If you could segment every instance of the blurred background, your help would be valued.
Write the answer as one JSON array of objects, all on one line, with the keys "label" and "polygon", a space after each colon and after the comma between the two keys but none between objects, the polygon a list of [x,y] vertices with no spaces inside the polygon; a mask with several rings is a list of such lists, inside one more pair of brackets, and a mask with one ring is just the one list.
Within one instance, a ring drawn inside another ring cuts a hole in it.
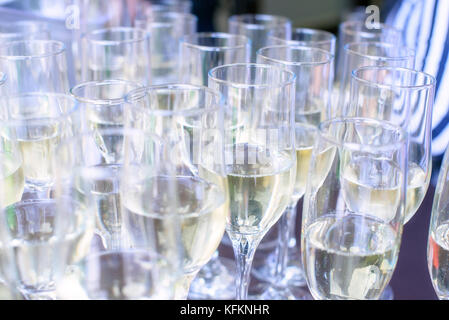
[{"label": "blurred background", "polygon": [[[307,27],[326,30],[338,35],[338,26],[342,21],[351,20],[366,20],[365,8],[370,5],[379,5],[381,21],[385,19],[400,0],[359,1],[353,0],[202,0],[191,0],[191,12],[198,17],[198,31],[227,31],[227,18],[233,14],[252,13],[262,13],[285,16],[291,19],[294,27]],[[52,38],[63,41],[69,46],[73,44],[73,40],[80,36],[87,24],[83,23],[84,19],[88,19],[90,24],[108,25],[131,25],[133,16],[140,10],[143,2],[153,3],[158,1],[132,0],[0,0],[0,22],[23,20],[43,20],[51,24]],[[419,211],[405,228],[401,251],[398,265],[391,283],[394,291],[395,299],[436,299],[429,277],[426,260],[426,253],[428,229],[434,192],[434,186],[430,186],[426,197]],[[85,6],[92,6],[95,10],[89,9],[89,16],[77,15]],[[71,51],[67,51],[69,62]]]}]

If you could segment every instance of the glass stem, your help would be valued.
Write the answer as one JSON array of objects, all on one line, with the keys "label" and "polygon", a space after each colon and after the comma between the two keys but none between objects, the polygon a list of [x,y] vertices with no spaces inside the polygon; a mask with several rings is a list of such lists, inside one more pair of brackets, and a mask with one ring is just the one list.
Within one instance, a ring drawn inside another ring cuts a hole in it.
[{"label": "glass stem", "polygon": [[279,284],[285,277],[288,259],[288,253],[291,230],[290,225],[294,216],[293,212],[297,211],[296,210],[296,206],[295,205],[289,206],[281,217],[279,221],[278,229],[278,244],[276,252],[275,282]]},{"label": "glass stem", "polygon": [[185,274],[175,285],[175,292],[174,296],[175,300],[187,300],[188,295],[191,283],[196,276],[198,272],[199,271],[188,274]]},{"label": "glass stem", "polygon": [[255,237],[251,236],[239,235],[239,239],[233,240],[233,247],[237,266],[236,291],[236,300],[247,300],[250,280],[250,272],[255,252],[257,247],[261,240],[260,236]]}]

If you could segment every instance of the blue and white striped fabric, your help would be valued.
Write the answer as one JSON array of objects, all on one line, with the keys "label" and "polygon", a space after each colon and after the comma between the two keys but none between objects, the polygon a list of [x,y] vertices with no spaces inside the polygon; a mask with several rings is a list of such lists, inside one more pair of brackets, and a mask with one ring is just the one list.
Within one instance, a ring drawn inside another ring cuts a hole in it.
[{"label": "blue and white striped fabric", "polygon": [[432,154],[436,157],[441,157],[447,147],[449,140],[449,0],[403,0],[397,2],[387,17],[386,23],[394,26],[404,32],[404,39],[407,46],[416,50],[416,57],[415,68],[435,76],[437,82],[432,124]]}]

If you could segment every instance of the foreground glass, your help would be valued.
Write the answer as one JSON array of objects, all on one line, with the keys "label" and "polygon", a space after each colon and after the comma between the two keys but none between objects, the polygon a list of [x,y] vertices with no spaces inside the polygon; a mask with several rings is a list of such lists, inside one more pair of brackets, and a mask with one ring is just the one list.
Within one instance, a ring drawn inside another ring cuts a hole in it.
[{"label": "foreground glass", "polygon": [[447,206],[448,206],[448,196],[449,190],[448,175],[449,153],[447,148],[444,157],[438,179],[438,181],[434,197],[428,238],[427,259],[428,267],[434,289],[437,295],[440,300],[449,300],[449,273],[447,272],[449,265],[449,243],[448,239],[449,221]]},{"label": "foreground glass", "polygon": [[51,93],[28,93],[19,95],[13,95],[0,100],[2,108],[0,112],[0,129],[3,133],[3,137],[8,140],[10,145],[14,144],[21,153],[21,162],[18,158],[14,160],[15,167],[22,163],[22,166],[17,169],[16,173],[23,172],[27,191],[38,196],[48,197],[54,182],[56,169],[54,161],[56,149],[62,140],[72,136],[82,129],[81,112],[76,100],[68,95]]},{"label": "foreground glass", "polygon": [[[194,15],[185,13],[157,11],[140,18],[136,18],[135,23],[135,27],[144,29],[150,32],[151,52],[151,66],[152,84],[156,85],[161,84],[174,83],[179,82],[178,76],[178,64],[184,60],[180,60],[179,43],[184,36],[194,34],[197,28],[197,19]],[[189,83],[191,82],[180,81],[183,83]]]},{"label": "foreground glass", "polygon": [[[2,263],[7,265],[6,270],[3,274],[7,282],[17,287],[27,299],[55,299],[56,284],[64,273],[66,266],[70,265],[79,261],[87,254],[92,236],[93,226],[92,204],[89,194],[83,193],[86,173],[73,166],[67,167],[67,159],[74,159],[67,154],[63,157],[59,157],[57,152],[57,157],[54,161],[57,165],[55,175],[55,185],[53,198],[24,200],[13,204],[3,209],[3,219],[0,224],[1,231],[0,236],[2,244]],[[2,194],[10,189],[12,185],[0,185]]]},{"label": "foreground glass", "polygon": [[81,77],[83,81],[121,79],[123,80],[134,81],[142,85],[146,85],[150,84],[151,69],[150,42],[150,37],[148,32],[142,29],[125,27],[113,27],[111,28],[101,29],[88,32],[84,38],[82,65],[82,73]]},{"label": "foreground glass", "polygon": [[[277,252],[276,265],[272,274],[258,275],[266,279],[270,279],[272,286],[265,291],[262,296],[269,299],[291,299],[293,294],[289,287],[305,285],[302,269],[294,263],[287,276],[288,250],[290,241],[297,242],[294,234],[292,240],[289,233],[293,231],[296,218],[296,204],[303,195],[305,191],[311,153],[315,141],[316,129],[320,122],[330,117],[330,96],[333,79],[333,56],[327,51],[316,48],[296,46],[271,46],[260,49],[257,53],[258,62],[285,68],[296,74],[295,98],[295,144],[297,164],[296,180],[292,197],[286,212],[281,218],[279,224],[279,242]],[[293,260],[300,259],[299,248],[296,248],[296,253],[289,258]]]},{"label": "foreground glass", "polygon": [[417,211],[423,200],[430,182],[432,168],[431,149],[432,115],[436,81],[434,77],[425,73],[405,68],[373,67],[363,67],[353,71],[351,87],[351,102],[348,111],[343,111],[343,116],[354,116],[371,118],[388,121],[402,127],[409,134],[408,149],[408,172],[406,206],[404,223],[408,222]]},{"label": "foreground glass", "polygon": [[400,45],[377,42],[364,42],[362,43],[351,43],[346,45],[344,49],[342,63],[343,61],[343,69],[341,74],[341,78],[336,78],[337,81],[340,88],[339,93],[337,109],[333,110],[334,116],[342,116],[341,111],[346,108],[350,101],[350,88],[352,71],[360,67],[369,66],[399,67],[408,68],[413,68],[414,64],[415,54],[414,50],[408,48]]},{"label": "foreground glass", "polygon": [[336,36],[331,33],[326,31],[316,29],[302,28],[297,28],[292,30],[291,37],[278,37],[275,35],[269,37],[269,45],[285,45],[304,46],[308,47],[317,48],[328,51],[333,55],[335,55]]},{"label": "foreground glass", "polygon": [[401,239],[405,206],[407,134],[403,129],[387,122],[362,118],[337,118],[320,124],[318,137],[312,155],[307,187],[304,202],[301,239],[303,262],[308,286],[315,299],[378,299],[391,278],[397,261]]},{"label": "foreground glass", "polygon": [[260,14],[243,14],[239,15],[233,15],[228,20],[228,32],[232,34],[244,35],[251,40],[251,51],[250,62],[256,62],[256,53],[259,49],[268,45],[270,36],[275,36],[278,38],[288,39],[291,35],[291,22],[288,18],[279,16]]},{"label": "foreground glass", "polygon": [[371,28],[368,27],[366,21],[346,21],[339,24],[338,41],[338,49],[336,71],[336,79],[341,79],[344,68],[344,49],[347,44],[359,42],[379,42],[399,45],[403,44],[402,31],[386,24],[377,23]]},{"label": "foreground glass", "polygon": [[123,249],[108,251],[92,250],[85,258],[75,265],[71,266],[63,279],[58,283],[57,290],[58,299],[69,300],[169,300],[174,298],[172,266],[163,258],[152,252],[151,248],[136,248],[132,249]]},{"label": "foreground glass", "polygon": [[4,88],[9,95],[24,93],[35,92],[67,93],[69,89],[68,74],[68,68],[65,50],[65,46],[62,42],[50,40],[24,40],[5,43],[0,46],[0,70],[6,74],[8,78]]},{"label": "foreground glass", "polygon": [[209,87],[222,93],[225,101],[225,116],[230,122],[225,124],[225,147],[226,169],[230,198],[230,215],[227,222],[227,232],[233,244],[238,273],[236,298],[242,300],[247,298],[251,266],[255,251],[262,238],[277,221],[290,202],[296,175],[296,154],[294,150],[294,111],[295,75],[290,71],[273,66],[258,64],[233,64],[213,68],[209,74]]},{"label": "foreground glass", "polygon": [[[242,63],[249,62],[250,50],[250,42],[247,37],[225,33],[197,33],[183,37],[181,44],[181,55],[179,75],[181,82],[207,86],[209,70],[220,65],[232,63]],[[202,268],[192,284],[189,294],[189,298],[200,299],[233,299],[235,296],[235,265],[233,261],[218,256],[218,250],[214,255],[209,263]]]},{"label": "foreground glass", "polygon": [[177,285],[175,296],[179,299],[186,299],[191,282],[198,272],[210,259],[217,248],[224,234],[226,217],[229,211],[229,201],[223,154],[223,118],[219,94],[205,87],[189,85],[176,85],[154,86],[135,90],[127,96],[128,103],[143,109],[143,113],[135,119],[147,131],[161,140],[162,148],[160,156],[156,158],[145,143],[140,150],[130,150],[124,171],[122,193],[127,226],[134,246],[147,247],[155,244],[162,246],[166,243],[165,239],[157,235],[158,225],[168,219],[175,223],[172,227],[180,245],[178,250],[165,246],[166,255],[178,256],[183,276]]}]

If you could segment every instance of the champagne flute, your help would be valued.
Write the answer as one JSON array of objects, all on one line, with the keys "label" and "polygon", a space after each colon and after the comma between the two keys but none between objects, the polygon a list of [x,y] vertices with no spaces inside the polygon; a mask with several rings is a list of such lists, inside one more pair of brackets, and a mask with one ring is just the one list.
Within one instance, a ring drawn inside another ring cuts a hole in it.
[{"label": "champagne flute", "polygon": [[[162,142],[161,157],[155,159],[150,149],[143,145],[143,149],[130,154],[138,155],[127,160],[123,177],[123,203],[126,213],[126,222],[132,238],[134,246],[145,247],[152,243],[164,245],[165,241],[157,236],[157,225],[169,218],[175,221],[174,229],[181,245],[179,252],[183,276],[178,283],[175,294],[176,299],[186,299],[191,282],[197,273],[210,259],[217,248],[224,234],[226,217],[229,211],[229,202],[223,155],[223,118],[219,93],[205,87],[191,85],[173,84],[175,85],[155,86],[134,90],[127,97],[129,103],[143,109],[143,115],[136,119],[150,133],[157,136]],[[169,246],[165,245],[165,251],[174,251]]]},{"label": "champagne flute", "polygon": [[82,73],[81,78],[85,81],[119,79],[137,82],[142,85],[147,85],[151,82],[150,35],[146,30],[136,28],[124,27],[112,27],[92,31],[87,33],[83,39],[85,51],[83,54]]},{"label": "champagne flute", "polygon": [[[53,198],[45,198],[22,200],[2,209],[4,219],[0,225],[1,230],[0,235],[2,246],[2,264],[6,266],[4,274],[7,283],[18,288],[27,299],[55,299],[56,284],[62,276],[66,267],[81,260],[87,254],[92,236],[93,226],[92,203],[91,199],[88,195],[80,196],[78,191],[89,174],[67,164],[73,160],[77,155],[66,153],[61,158],[56,150],[56,155],[51,161],[55,164],[55,184]],[[0,185],[0,192],[4,193],[4,185]],[[74,180],[78,189],[74,189]]]},{"label": "champagne flute", "polygon": [[409,136],[408,147],[408,169],[406,206],[404,224],[408,222],[417,211],[425,196],[430,181],[432,168],[431,147],[432,115],[436,81],[434,77],[425,73],[410,69],[389,67],[363,67],[353,71],[351,87],[351,102],[348,110],[342,112],[346,116],[356,116],[389,121],[407,130]]},{"label": "champagne flute", "polygon": [[413,50],[401,45],[378,42],[356,42],[345,45],[341,62],[343,63],[343,69],[339,78],[336,79],[340,87],[337,108],[333,110],[333,116],[342,116],[341,111],[350,103],[350,88],[352,71],[360,67],[367,66],[382,66],[395,67],[414,68],[415,52]]},{"label": "champagne flute", "polygon": [[304,269],[309,289],[315,299],[378,299],[390,280],[396,266],[401,240],[405,207],[406,185],[407,133],[400,127],[385,121],[363,118],[335,118],[320,124],[318,137],[313,150],[304,202],[301,239]]},{"label": "champagne flute", "polygon": [[10,95],[33,92],[67,93],[69,89],[68,68],[65,49],[65,45],[61,42],[52,40],[23,40],[4,43],[0,48],[0,69],[7,75],[8,79],[5,85],[4,90]]},{"label": "champagne flute", "polygon": [[[295,144],[297,160],[297,170],[294,191],[285,214],[280,218],[278,235],[279,241],[277,250],[276,265],[273,271],[259,276],[270,279],[271,284],[266,287],[260,297],[271,299],[283,299],[304,298],[303,292],[299,291],[300,296],[295,297],[295,287],[302,287],[305,283],[302,268],[297,266],[290,268],[287,276],[287,264],[291,227],[296,222],[291,218],[296,216],[296,204],[305,192],[308,168],[316,134],[316,130],[320,122],[330,117],[331,88],[333,79],[333,55],[327,51],[316,48],[290,45],[279,45],[262,48],[257,52],[258,62],[285,68],[296,74],[295,98]],[[292,260],[300,259],[299,251]]]},{"label": "champagne flute", "polygon": [[255,251],[261,239],[278,220],[291,201],[296,174],[296,153],[294,147],[294,116],[295,76],[293,72],[274,66],[259,64],[244,64],[240,63],[216,67],[209,72],[209,87],[221,92],[225,100],[227,119],[233,122],[225,125],[225,148],[226,170],[230,199],[230,214],[228,218],[226,230],[232,242],[237,264],[237,287],[236,298],[240,300],[247,299],[251,266]]},{"label": "champagne flute", "polygon": [[250,62],[256,62],[256,53],[259,49],[268,45],[270,36],[275,36],[279,38],[289,39],[291,35],[291,22],[288,18],[280,16],[261,14],[243,14],[239,15],[233,15],[228,20],[228,32],[232,34],[244,35],[251,40],[251,49]]},{"label": "champagne flute", "polygon": [[435,292],[440,300],[449,300],[449,294],[448,265],[449,261],[448,257],[449,247],[447,238],[447,234],[449,226],[448,211],[447,212],[448,196],[447,198],[449,184],[447,182],[448,178],[449,148],[445,153],[439,175],[433,202],[432,213],[429,231],[427,253],[427,260],[429,272]]},{"label": "champagne flute", "polygon": [[[110,250],[102,250],[98,247],[91,247],[90,253],[67,268],[64,277],[57,285],[57,292],[62,299],[138,299],[170,297],[167,293],[175,288],[169,282],[176,278],[176,273],[160,255],[155,247],[128,249],[117,246]],[[124,160],[120,163],[110,165],[103,162],[103,154],[98,146],[96,132],[89,131],[83,133],[63,142],[59,148],[57,154],[61,172],[59,192],[63,194],[67,194],[76,199],[90,199],[91,203],[90,215],[105,224],[105,228],[115,228],[117,223],[116,213],[121,214],[122,208],[121,184]],[[157,157],[160,153],[160,143],[158,139],[144,131],[129,128],[101,129],[101,136],[108,137],[110,141],[115,141],[115,149],[126,158],[131,151],[142,150],[143,146],[150,150],[152,156]],[[158,231],[165,241],[169,241],[169,229],[159,225]],[[136,109],[127,106],[125,114],[128,119],[137,117],[126,112],[132,112]],[[159,273],[159,267],[167,268]]]},{"label": "champagne flute", "polygon": [[394,27],[387,24],[380,23],[376,23],[373,28],[369,28],[366,23],[366,21],[346,21],[339,24],[338,41],[338,49],[336,69],[336,80],[342,79],[344,67],[345,46],[350,43],[363,42],[380,42],[398,45],[402,45],[404,41],[403,42],[402,32]]},{"label": "champagne flute", "polygon": [[187,13],[156,11],[135,20],[135,27],[147,30],[151,35],[150,39],[151,47],[151,66],[152,84],[157,85],[167,83],[174,83],[178,82],[178,64],[184,60],[180,58],[179,43],[183,36],[189,35],[195,33],[197,28],[197,19],[194,15]]},{"label": "champagne flute", "polygon": [[[232,63],[242,63],[249,62],[250,48],[250,42],[248,38],[244,36],[225,33],[196,33],[183,37],[181,44],[181,57],[179,69],[180,79],[182,83],[188,83],[198,85],[207,85],[208,81],[208,74],[209,70],[220,65]],[[233,299],[235,296],[235,264],[232,260],[220,257],[217,250],[209,263],[202,268],[192,283],[189,293],[189,298],[202,299]]]},{"label": "champagne flute", "polygon": [[82,130],[81,112],[77,102],[74,98],[64,94],[39,93],[27,93],[5,97],[2,101],[2,109],[0,113],[0,127],[2,138],[8,140],[10,145],[16,145],[21,153],[23,175],[24,175],[26,192],[37,197],[48,197],[54,182],[56,168],[54,162],[55,151],[61,140],[74,135],[78,130]]}]

